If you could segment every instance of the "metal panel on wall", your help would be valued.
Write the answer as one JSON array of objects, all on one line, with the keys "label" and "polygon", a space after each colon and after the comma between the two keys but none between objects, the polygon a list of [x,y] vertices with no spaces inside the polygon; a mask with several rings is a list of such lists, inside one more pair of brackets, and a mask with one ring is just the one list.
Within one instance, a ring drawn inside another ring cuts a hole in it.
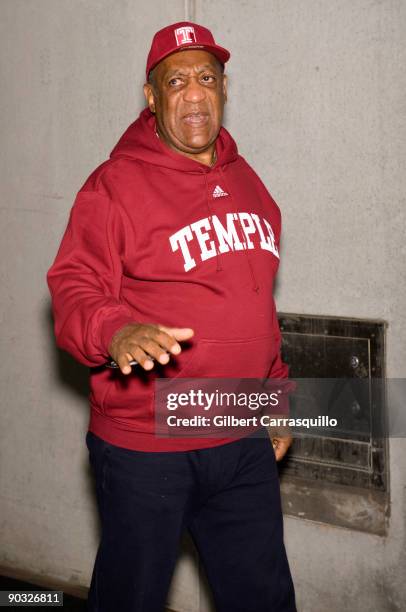
[{"label": "metal panel on wall", "polygon": [[280,313],[278,317],[283,339],[282,354],[284,361],[290,365],[290,377],[299,381],[299,391],[291,396],[291,415],[297,417],[308,417],[323,413],[341,422],[339,433],[328,429],[305,432],[293,430],[294,440],[288,455],[281,464],[281,481],[285,512],[294,516],[341,525],[375,533],[384,533],[387,520],[388,504],[387,448],[385,433],[384,346],[385,322],[377,321]]}]

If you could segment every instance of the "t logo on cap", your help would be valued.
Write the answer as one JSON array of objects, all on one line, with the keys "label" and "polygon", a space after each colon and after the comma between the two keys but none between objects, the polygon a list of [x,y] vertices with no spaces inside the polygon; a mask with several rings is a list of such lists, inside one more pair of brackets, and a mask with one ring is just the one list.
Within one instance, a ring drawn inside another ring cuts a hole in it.
[{"label": "t logo on cap", "polygon": [[176,39],[177,45],[179,46],[183,44],[188,43],[196,42],[195,32],[193,27],[189,26],[185,26],[187,27],[182,27],[178,28],[174,31]]}]

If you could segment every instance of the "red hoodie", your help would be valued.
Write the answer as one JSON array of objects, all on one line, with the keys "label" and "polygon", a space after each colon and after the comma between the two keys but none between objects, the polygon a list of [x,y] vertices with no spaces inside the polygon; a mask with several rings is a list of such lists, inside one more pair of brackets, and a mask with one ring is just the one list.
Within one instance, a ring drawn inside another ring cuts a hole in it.
[{"label": "red hoodie", "polygon": [[[107,160],[92,173],[77,195],[57,256],[46,277],[52,298],[57,344],[90,368],[90,430],[110,443],[133,450],[158,451],[188,450],[224,444],[237,438],[159,438],[154,435],[154,378],[169,377],[287,378],[289,370],[280,357],[280,334],[273,297],[273,283],[279,264],[280,210],[254,171],[240,155],[230,134],[222,127],[216,142],[217,161],[211,168],[175,152],[159,139],[156,133],[154,116],[146,108],[125,132]],[[182,352],[164,367],[156,363],[152,371],[147,372],[136,366],[128,377],[104,367],[109,357],[107,349],[114,333],[129,322],[159,323],[171,327],[189,327],[195,330],[194,338],[182,345]]]}]

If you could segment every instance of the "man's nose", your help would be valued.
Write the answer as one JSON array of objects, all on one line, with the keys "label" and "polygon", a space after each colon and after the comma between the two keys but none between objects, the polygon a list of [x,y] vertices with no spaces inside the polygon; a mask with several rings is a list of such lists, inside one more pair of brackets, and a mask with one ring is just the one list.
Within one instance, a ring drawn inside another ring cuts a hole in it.
[{"label": "man's nose", "polygon": [[188,102],[194,102],[194,103],[202,101],[205,97],[205,90],[203,85],[199,81],[199,77],[189,77],[187,84],[184,90],[184,100]]}]

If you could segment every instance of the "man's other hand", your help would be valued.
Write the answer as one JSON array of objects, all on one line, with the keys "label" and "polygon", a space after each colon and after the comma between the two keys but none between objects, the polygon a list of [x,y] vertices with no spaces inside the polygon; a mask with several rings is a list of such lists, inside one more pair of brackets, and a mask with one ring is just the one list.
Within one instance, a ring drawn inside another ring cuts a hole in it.
[{"label": "man's other hand", "polygon": [[111,341],[109,348],[109,353],[119,367],[122,373],[126,375],[131,373],[130,360],[136,360],[140,366],[147,370],[151,370],[154,365],[153,358],[159,363],[163,365],[167,364],[170,359],[170,354],[177,355],[182,351],[179,342],[190,339],[194,334],[193,330],[189,328],[171,328],[157,324],[135,324],[128,324],[115,333]]},{"label": "man's other hand", "polygon": [[[281,426],[279,427],[268,427],[268,433],[272,443],[275,455],[276,461],[280,461],[285,455],[291,445],[292,445],[293,439],[290,428],[287,426]],[[286,415],[281,415],[280,419],[281,418],[286,418]],[[277,418],[273,414],[273,418]]]}]

